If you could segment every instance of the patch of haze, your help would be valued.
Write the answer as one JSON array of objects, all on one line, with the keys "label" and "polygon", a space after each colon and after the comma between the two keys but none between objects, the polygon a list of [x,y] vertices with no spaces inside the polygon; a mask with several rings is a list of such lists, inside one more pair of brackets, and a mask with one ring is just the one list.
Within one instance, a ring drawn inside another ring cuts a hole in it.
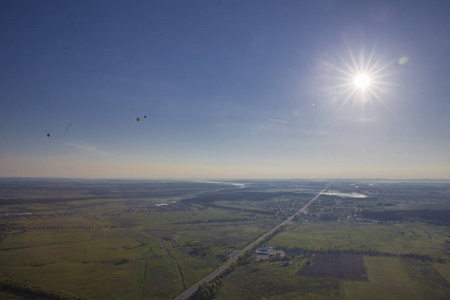
[{"label": "patch of haze", "polygon": [[111,153],[105,152],[98,149],[97,146],[86,143],[82,141],[72,140],[73,141],[64,142],[63,144],[70,147],[80,150],[86,153],[99,155],[103,156],[107,156],[111,155]]},{"label": "patch of haze", "polygon": [[287,124],[287,122],[282,120],[270,118],[269,121],[278,123],[283,124]]},{"label": "patch of haze", "polygon": [[194,182],[205,183],[220,184],[224,184],[231,185],[241,188],[245,188],[245,185],[240,183],[227,182],[213,181],[196,181]]},{"label": "patch of haze", "polygon": [[363,198],[367,198],[367,196],[363,194],[353,193],[355,192],[349,193],[344,193],[336,191],[328,191],[330,192],[325,192],[321,194],[331,196],[336,196],[348,198],[358,198],[362,199]]}]

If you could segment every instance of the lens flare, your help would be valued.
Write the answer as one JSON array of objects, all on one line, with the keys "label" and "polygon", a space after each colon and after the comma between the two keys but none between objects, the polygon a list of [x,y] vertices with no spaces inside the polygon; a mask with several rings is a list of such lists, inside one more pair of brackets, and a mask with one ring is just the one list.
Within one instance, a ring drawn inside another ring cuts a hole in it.
[{"label": "lens flare", "polygon": [[398,60],[398,64],[400,65],[404,65],[408,60],[408,57],[404,56],[406,57],[402,57]]}]

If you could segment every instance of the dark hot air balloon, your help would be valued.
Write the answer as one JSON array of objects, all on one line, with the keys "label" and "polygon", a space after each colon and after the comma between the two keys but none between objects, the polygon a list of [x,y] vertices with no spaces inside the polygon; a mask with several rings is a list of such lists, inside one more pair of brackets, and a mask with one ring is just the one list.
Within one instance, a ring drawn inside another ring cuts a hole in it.
[{"label": "dark hot air balloon", "polygon": [[50,133],[47,133],[47,137],[50,137]]}]

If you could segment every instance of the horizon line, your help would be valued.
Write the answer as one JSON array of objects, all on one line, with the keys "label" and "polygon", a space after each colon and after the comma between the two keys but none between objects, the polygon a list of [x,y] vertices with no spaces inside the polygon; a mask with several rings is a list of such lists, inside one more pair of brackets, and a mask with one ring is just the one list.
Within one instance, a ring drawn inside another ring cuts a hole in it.
[{"label": "horizon line", "polygon": [[155,178],[147,177],[100,177],[59,177],[37,176],[0,176],[0,180],[7,179],[51,179],[74,180],[164,180],[168,181],[172,180],[175,181],[179,180],[186,181],[194,181],[201,180],[206,181],[211,180],[226,181],[235,180],[268,181],[309,180],[315,181],[319,181],[360,180],[369,180],[380,181],[384,180],[395,181],[450,181],[450,178],[382,178],[376,177],[372,178],[368,177],[359,177],[361,178],[353,177],[329,178],[234,178],[230,177],[224,178],[203,178],[199,177],[197,178],[175,177],[153,177]]}]

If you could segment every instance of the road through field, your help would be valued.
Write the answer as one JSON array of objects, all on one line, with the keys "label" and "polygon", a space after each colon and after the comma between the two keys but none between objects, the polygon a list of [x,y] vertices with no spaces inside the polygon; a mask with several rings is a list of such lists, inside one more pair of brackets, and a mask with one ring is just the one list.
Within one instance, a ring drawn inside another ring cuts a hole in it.
[{"label": "road through field", "polygon": [[173,299],[176,300],[183,300],[189,298],[199,287],[199,286],[205,282],[208,282],[212,280],[220,274],[233,262],[238,260],[238,258],[248,250],[254,247],[260,243],[267,237],[271,236],[276,230],[292,221],[295,217],[301,213],[304,213],[307,208],[325,191],[326,191],[331,184],[330,183],[312,199],[304,206],[290,217],[254,241],[242,250],[237,253],[232,257],[225,263],[217,269],[185,291]]}]

